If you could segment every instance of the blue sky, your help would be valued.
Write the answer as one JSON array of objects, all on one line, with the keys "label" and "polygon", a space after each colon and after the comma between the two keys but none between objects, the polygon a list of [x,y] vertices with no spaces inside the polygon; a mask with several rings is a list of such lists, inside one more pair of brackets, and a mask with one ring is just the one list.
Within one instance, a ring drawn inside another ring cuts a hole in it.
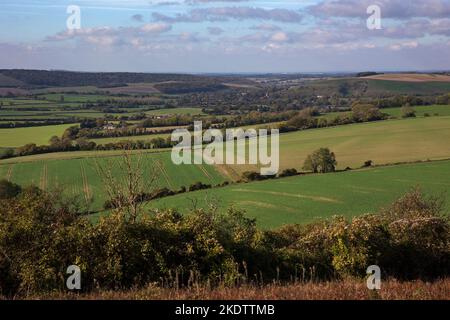
[{"label": "blue sky", "polygon": [[[20,68],[63,69],[93,71],[194,72],[304,72],[386,70],[423,70],[450,69],[450,0],[283,0],[279,1],[217,0],[70,0],[1,0],[0,5],[0,68]],[[81,30],[67,31],[66,21],[70,15],[66,12],[68,5],[78,5],[81,10]],[[366,23],[369,16],[365,10],[375,3],[381,10],[382,30],[369,30]]]}]

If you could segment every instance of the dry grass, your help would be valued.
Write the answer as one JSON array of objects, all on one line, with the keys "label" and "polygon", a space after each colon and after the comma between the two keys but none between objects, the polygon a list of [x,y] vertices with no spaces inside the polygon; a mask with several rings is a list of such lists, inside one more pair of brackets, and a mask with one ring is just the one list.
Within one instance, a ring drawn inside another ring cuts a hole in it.
[{"label": "dry grass", "polygon": [[429,283],[421,281],[403,282],[392,280],[383,282],[381,290],[377,291],[368,291],[364,280],[352,280],[317,283],[301,283],[289,285],[270,285],[262,287],[256,286],[245,286],[237,288],[222,288],[210,289],[204,286],[187,289],[167,289],[151,286],[144,289],[124,291],[103,291],[87,294],[76,295],[60,293],[29,298],[31,299],[59,299],[68,300],[72,299],[89,300],[370,300],[374,299],[391,300],[450,300],[450,278]]},{"label": "dry grass", "polygon": [[409,74],[406,73],[402,74],[386,74],[364,77],[368,79],[379,80],[396,81],[413,82],[450,82],[450,76],[445,75],[431,74]]}]

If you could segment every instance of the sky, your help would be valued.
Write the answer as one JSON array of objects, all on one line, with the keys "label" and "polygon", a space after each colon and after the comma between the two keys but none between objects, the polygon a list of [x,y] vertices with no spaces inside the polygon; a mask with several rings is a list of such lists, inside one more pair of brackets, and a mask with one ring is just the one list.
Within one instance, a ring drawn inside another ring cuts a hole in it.
[{"label": "sky", "polygon": [[[210,73],[321,72],[450,70],[450,0],[202,0],[0,0],[0,68],[49,69],[84,71],[175,72],[192,73]],[[78,6],[80,15],[68,10],[69,6]]]}]

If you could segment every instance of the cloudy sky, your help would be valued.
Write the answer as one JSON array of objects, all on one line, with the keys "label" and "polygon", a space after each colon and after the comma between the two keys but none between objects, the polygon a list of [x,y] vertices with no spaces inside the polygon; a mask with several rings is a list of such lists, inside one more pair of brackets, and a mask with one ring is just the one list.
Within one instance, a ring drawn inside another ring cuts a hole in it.
[{"label": "cloudy sky", "polygon": [[[182,72],[290,72],[428,70],[450,69],[450,0],[216,0],[0,0],[0,68],[26,68],[98,71]],[[71,4],[79,6],[81,13],[81,29],[68,30],[67,22],[71,14],[66,11]],[[371,15],[366,10],[376,4],[381,10],[381,29],[368,28],[367,21]]]}]

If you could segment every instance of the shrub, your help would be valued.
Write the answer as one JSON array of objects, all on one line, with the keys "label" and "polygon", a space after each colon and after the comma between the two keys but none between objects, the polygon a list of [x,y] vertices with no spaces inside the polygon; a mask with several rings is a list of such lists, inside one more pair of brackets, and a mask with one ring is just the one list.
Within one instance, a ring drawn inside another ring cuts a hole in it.
[{"label": "shrub", "polygon": [[367,160],[369,161],[365,161],[362,167],[363,168],[367,168],[372,166],[373,165],[373,161],[371,160]]},{"label": "shrub", "polygon": [[117,211],[93,224],[81,216],[76,202],[63,199],[59,193],[44,192],[36,188],[27,188],[16,197],[0,200],[0,296],[21,296],[65,289],[66,268],[74,263],[82,269],[82,291],[97,289],[113,290],[144,286],[155,282],[168,287],[190,286],[194,283],[208,283],[212,285],[235,285],[244,282],[261,282],[301,280],[326,280],[349,277],[364,277],[366,268],[373,264],[379,265],[384,273],[383,277],[393,277],[401,279],[431,279],[448,276],[450,272],[450,226],[448,217],[442,215],[442,203],[437,199],[425,196],[416,188],[379,213],[358,217],[349,221],[341,217],[304,226],[297,225],[285,226],[278,230],[259,231],[255,220],[247,218],[244,213],[231,207],[224,213],[219,213],[215,207],[193,210],[184,216],[174,210],[154,211],[135,220],[127,219],[127,214]]},{"label": "shrub", "polygon": [[0,199],[9,199],[17,196],[22,190],[22,188],[18,185],[11,182],[3,179],[4,180],[0,180]]},{"label": "shrub", "polygon": [[242,179],[247,182],[258,181],[266,180],[272,178],[276,177],[274,176],[265,176],[260,174],[260,173],[252,171],[247,171],[249,172],[244,172],[242,175]]},{"label": "shrub", "polygon": [[294,176],[298,175],[298,171],[294,168],[292,169],[286,169],[282,171],[279,175],[279,177],[285,177]]},{"label": "shrub", "polygon": [[208,184],[205,184],[201,182],[197,182],[195,183],[190,185],[188,191],[189,189],[189,192],[201,190],[208,189],[212,188],[212,186]]},{"label": "shrub", "polygon": [[401,108],[401,117],[404,118],[412,118],[416,117],[416,113],[414,109],[409,105],[406,105]]}]

